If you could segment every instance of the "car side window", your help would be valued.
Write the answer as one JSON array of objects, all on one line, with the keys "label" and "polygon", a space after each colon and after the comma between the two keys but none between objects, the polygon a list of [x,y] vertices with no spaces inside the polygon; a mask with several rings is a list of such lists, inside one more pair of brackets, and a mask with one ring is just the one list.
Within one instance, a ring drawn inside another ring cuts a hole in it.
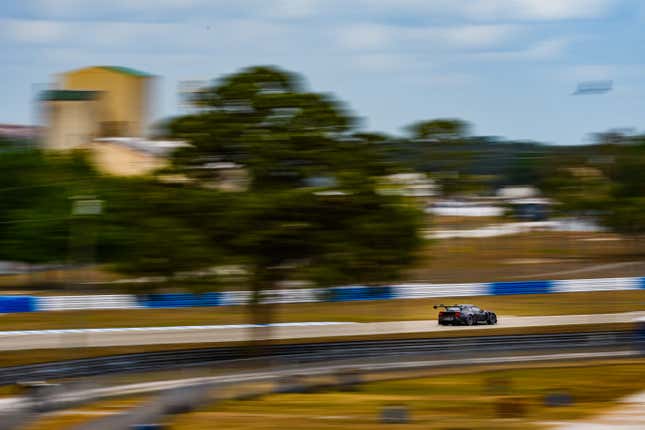
[{"label": "car side window", "polygon": [[473,312],[481,312],[481,309],[477,307],[473,307],[471,308]]}]

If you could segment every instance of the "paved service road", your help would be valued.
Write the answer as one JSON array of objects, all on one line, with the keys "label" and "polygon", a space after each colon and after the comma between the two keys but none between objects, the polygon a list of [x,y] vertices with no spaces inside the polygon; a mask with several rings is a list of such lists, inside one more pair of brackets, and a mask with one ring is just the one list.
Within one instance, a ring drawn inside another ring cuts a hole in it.
[{"label": "paved service road", "polygon": [[8,331],[0,332],[0,350],[50,349],[55,348],[117,346],[164,344],[245,341],[252,338],[291,339],[389,334],[491,329],[607,323],[620,323],[631,322],[640,317],[645,317],[645,312],[629,312],[606,314],[518,317],[499,317],[499,323],[495,326],[484,325],[469,327],[439,326],[435,320],[381,322],[373,323],[329,322],[312,322],[276,324],[269,327],[255,327],[248,325],[200,326],[95,329],[20,331]]}]

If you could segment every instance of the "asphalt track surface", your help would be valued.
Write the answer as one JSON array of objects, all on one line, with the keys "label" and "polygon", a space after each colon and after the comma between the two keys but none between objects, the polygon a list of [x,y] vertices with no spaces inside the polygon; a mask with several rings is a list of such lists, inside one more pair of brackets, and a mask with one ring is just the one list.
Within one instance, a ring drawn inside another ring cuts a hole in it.
[{"label": "asphalt track surface", "polygon": [[378,322],[374,323],[333,322],[311,322],[276,324],[262,327],[247,325],[155,327],[137,328],[83,329],[60,330],[10,331],[0,332],[0,350],[54,349],[58,348],[123,346],[165,344],[233,342],[254,339],[311,339],[315,338],[434,332],[446,332],[458,330],[473,330],[597,324],[616,323],[628,323],[645,316],[645,311],[636,312],[582,315],[536,316],[521,317],[507,316],[499,316],[498,326],[481,325],[469,327],[457,326],[439,326],[435,320]]}]

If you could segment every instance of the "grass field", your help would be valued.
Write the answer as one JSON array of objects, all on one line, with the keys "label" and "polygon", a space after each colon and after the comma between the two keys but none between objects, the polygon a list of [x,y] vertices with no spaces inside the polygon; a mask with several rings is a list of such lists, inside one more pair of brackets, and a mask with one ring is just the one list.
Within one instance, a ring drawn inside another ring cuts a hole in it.
[{"label": "grass field", "polygon": [[64,410],[48,414],[41,418],[24,427],[23,430],[67,430],[75,426],[95,420],[105,416],[121,412],[131,408],[135,407],[145,401],[147,397],[137,396],[126,397],[99,401],[88,405],[69,410]]},{"label": "grass field", "polygon": [[[199,411],[176,417],[169,428],[173,430],[204,430],[213,428],[215,422],[219,428],[236,429],[298,429],[305,428],[313,430],[395,428],[418,429],[471,429],[475,428],[512,429],[543,428],[546,421],[574,420],[607,410],[613,406],[618,398],[645,388],[645,360],[630,360],[580,366],[565,365],[536,368],[486,371],[472,374],[447,375],[364,384],[358,392],[341,392],[333,391],[309,394],[294,394],[272,395],[256,400],[221,402]],[[404,425],[383,425],[379,423],[379,413],[382,407],[403,404],[410,410],[411,423]],[[568,406],[548,407],[543,402],[545,394],[565,391],[571,395],[575,402]],[[524,413],[511,419],[501,418],[498,412],[498,404],[513,402],[523,405]]]},{"label": "grass field", "polygon": [[[429,240],[419,253],[417,261],[404,275],[404,281],[416,281],[446,283],[473,282],[486,282],[529,279],[563,279],[638,276],[645,275],[645,241],[630,240],[614,234],[598,232],[533,232],[529,233],[487,238],[458,238],[439,240]],[[24,275],[0,276],[0,286],[5,293],[74,294],[74,290],[54,289],[38,289],[37,285],[49,284],[69,287],[71,280],[80,278],[107,281],[118,279],[117,275],[96,269],[87,269],[41,272]],[[432,223],[434,229],[470,229],[501,222],[495,218],[435,217]],[[91,292],[120,292],[116,287],[105,285]],[[168,285],[180,289],[181,285]]]},{"label": "grass field", "polygon": [[[493,310],[499,315],[527,316],[544,315],[609,313],[645,310],[645,290],[628,290],[623,291],[529,295],[462,297],[431,299],[414,299],[321,303],[302,303],[275,305],[275,322],[328,321],[376,322],[383,321],[435,319],[438,312],[431,307],[439,303],[474,303],[484,308]],[[162,309],[67,311],[9,314],[0,315],[0,330],[25,330],[79,328],[190,325],[248,323],[250,318],[245,306],[219,307]]]},{"label": "grass field", "polygon": [[645,245],[644,241],[626,240],[619,236],[607,233],[543,232],[530,233],[486,238],[457,238],[431,241],[423,248],[415,265],[405,273],[407,280],[451,283],[456,282],[487,282],[532,279],[561,279],[642,276],[645,272]]}]

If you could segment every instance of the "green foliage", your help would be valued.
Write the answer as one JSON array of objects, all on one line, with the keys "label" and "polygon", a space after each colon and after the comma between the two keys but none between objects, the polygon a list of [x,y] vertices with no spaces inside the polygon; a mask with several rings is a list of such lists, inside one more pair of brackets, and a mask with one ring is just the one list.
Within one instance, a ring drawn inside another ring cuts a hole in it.
[{"label": "green foliage", "polygon": [[[24,261],[34,263],[110,263],[119,271],[136,274],[169,276],[176,272],[202,268],[213,263],[218,255],[215,247],[205,239],[199,223],[203,213],[200,208],[207,207],[212,214],[216,212],[213,206],[218,204],[216,192],[203,190],[184,190],[150,181],[103,177],[97,174],[86,161],[83,153],[57,154],[44,154],[38,150],[19,150],[0,153],[0,167],[5,174],[0,178],[0,259]],[[102,202],[103,209],[100,215],[73,215],[74,200],[89,196]]]},{"label": "green foliage", "polygon": [[96,179],[96,174],[84,160],[82,154],[76,153],[65,156],[48,156],[37,150],[16,148],[12,150],[0,152],[0,167],[3,173],[0,177],[0,252],[0,259],[18,260],[36,263],[53,262],[63,262],[67,260],[71,217],[71,197],[75,195],[86,194]]},{"label": "green foliage", "polygon": [[231,214],[236,219],[232,249],[249,262],[251,267],[261,268],[265,275],[268,268],[276,279],[306,279],[321,285],[332,285],[352,282],[373,283],[396,279],[401,268],[412,261],[412,251],[419,246],[420,242],[416,233],[422,221],[419,212],[397,197],[386,197],[376,194],[371,186],[362,188],[354,187],[343,194],[318,193],[310,189],[296,189],[270,193],[245,193],[241,195]]},{"label": "green foliage", "polygon": [[112,264],[118,272],[157,276],[161,275],[169,277],[178,272],[200,269],[217,263],[222,254],[214,233],[211,241],[204,230],[204,217],[215,217],[224,210],[217,198],[220,193],[210,190],[193,190],[169,186],[145,180],[132,180],[113,178],[105,178],[101,184],[100,195],[105,202],[104,212],[98,220],[98,259]]},{"label": "green foliage", "polygon": [[610,164],[605,167],[606,173],[612,182],[612,186],[608,201],[604,207],[602,220],[605,225],[618,232],[631,235],[641,235],[645,233],[645,182],[642,175],[645,170],[645,137],[642,137],[640,142],[621,148],[615,159],[615,163]]},{"label": "green foliage", "polygon": [[[250,172],[252,181],[248,191],[231,195],[226,212],[211,220],[226,225],[226,237],[214,238],[220,243],[227,243],[229,251],[250,268],[255,289],[270,288],[279,281],[290,279],[308,280],[324,285],[352,282],[379,282],[396,279],[401,269],[409,262],[420,243],[417,234],[421,219],[418,211],[399,199],[377,195],[371,176],[387,173],[393,164],[387,158],[388,138],[380,135],[356,133],[353,127],[356,121],[339,102],[327,95],[306,92],[301,80],[296,75],[271,67],[253,67],[228,77],[202,92],[196,103],[203,109],[201,113],[175,119],[167,125],[170,136],[189,140],[192,147],[177,154],[174,161],[177,169],[199,180],[205,179],[201,165],[214,159],[239,163]],[[213,232],[216,228],[208,226],[204,231]]]},{"label": "green foliage", "polygon": [[328,174],[326,166],[339,164],[345,158],[343,141],[337,138],[350,130],[355,121],[341,104],[329,95],[305,92],[300,77],[272,67],[252,67],[225,78],[215,85],[202,91],[196,102],[204,112],[182,117],[170,121],[167,126],[171,136],[188,140],[192,145],[177,154],[175,161],[178,168],[194,177],[204,178],[204,161],[213,160],[231,161],[244,165],[251,175],[253,188],[291,187],[310,177]]},{"label": "green foliage", "polygon": [[470,127],[468,123],[458,119],[435,119],[417,122],[405,128],[411,135],[412,139],[435,141],[448,141],[460,139],[467,136]]},{"label": "green foliage", "polygon": [[[643,137],[633,136],[629,140],[611,144],[603,143],[586,149],[586,157],[563,157],[559,163],[567,167],[559,167],[547,182],[547,188],[554,197],[563,203],[563,211],[594,214],[603,225],[616,232],[636,236],[645,234],[645,182],[642,178],[642,173],[645,169],[645,144]],[[604,143],[606,135],[600,135]],[[614,134],[612,139],[618,139]]]}]

